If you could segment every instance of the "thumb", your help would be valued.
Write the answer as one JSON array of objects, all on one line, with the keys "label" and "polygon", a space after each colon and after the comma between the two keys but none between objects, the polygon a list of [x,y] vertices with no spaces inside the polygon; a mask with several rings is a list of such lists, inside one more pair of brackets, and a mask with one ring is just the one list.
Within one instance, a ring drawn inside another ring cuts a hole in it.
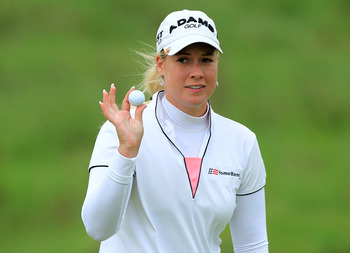
[{"label": "thumb", "polygon": [[142,122],[142,117],[144,109],[147,107],[146,104],[141,104],[143,105],[138,106],[135,111],[135,118],[137,121]]}]

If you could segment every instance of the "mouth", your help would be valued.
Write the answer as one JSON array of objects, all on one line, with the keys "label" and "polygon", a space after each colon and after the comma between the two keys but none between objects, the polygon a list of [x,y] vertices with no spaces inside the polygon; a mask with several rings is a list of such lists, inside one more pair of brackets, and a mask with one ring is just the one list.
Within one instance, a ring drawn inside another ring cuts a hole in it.
[{"label": "mouth", "polygon": [[190,86],[186,86],[186,88],[197,90],[199,90],[205,87],[205,85],[188,85]]}]

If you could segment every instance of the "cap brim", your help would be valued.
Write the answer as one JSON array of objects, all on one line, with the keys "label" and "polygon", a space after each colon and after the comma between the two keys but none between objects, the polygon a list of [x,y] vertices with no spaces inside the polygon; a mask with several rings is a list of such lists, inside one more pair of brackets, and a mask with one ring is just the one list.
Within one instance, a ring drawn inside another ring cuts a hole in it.
[{"label": "cap brim", "polygon": [[223,52],[218,43],[211,39],[205,36],[201,35],[191,35],[178,39],[172,43],[171,43],[164,48],[165,50],[169,48],[167,55],[174,55],[184,48],[192,44],[197,43],[205,43],[210,45],[217,49],[219,52],[223,53]]}]

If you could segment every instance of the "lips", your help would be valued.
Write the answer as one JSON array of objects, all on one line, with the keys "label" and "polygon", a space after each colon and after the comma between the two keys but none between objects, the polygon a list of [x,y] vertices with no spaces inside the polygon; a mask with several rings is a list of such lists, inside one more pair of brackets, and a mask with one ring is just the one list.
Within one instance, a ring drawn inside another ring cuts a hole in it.
[{"label": "lips", "polygon": [[198,89],[197,90],[206,87],[203,85],[188,85],[190,86],[186,86],[186,88],[194,89]]}]

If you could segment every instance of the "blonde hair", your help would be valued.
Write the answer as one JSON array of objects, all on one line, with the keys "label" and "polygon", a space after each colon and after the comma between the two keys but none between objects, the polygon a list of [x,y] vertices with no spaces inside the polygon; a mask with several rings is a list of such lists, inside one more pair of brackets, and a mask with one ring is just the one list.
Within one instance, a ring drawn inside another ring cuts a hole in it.
[{"label": "blonde hair", "polygon": [[164,89],[165,88],[161,85],[161,81],[162,77],[159,74],[157,70],[156,63],[156,58],[158,54],[159,54],[162,59],[164,60],[166,56],[166,55],[163,50],[159,53],[152,53],[146,52],[136,51],[137,54],[142,57],[144,61],[142,62],[138,61],[145,69],[143,76],[143,80],[141,84],[142,85],[140,85],[144,92],[148,92],[152,95],[157,92]]}]

